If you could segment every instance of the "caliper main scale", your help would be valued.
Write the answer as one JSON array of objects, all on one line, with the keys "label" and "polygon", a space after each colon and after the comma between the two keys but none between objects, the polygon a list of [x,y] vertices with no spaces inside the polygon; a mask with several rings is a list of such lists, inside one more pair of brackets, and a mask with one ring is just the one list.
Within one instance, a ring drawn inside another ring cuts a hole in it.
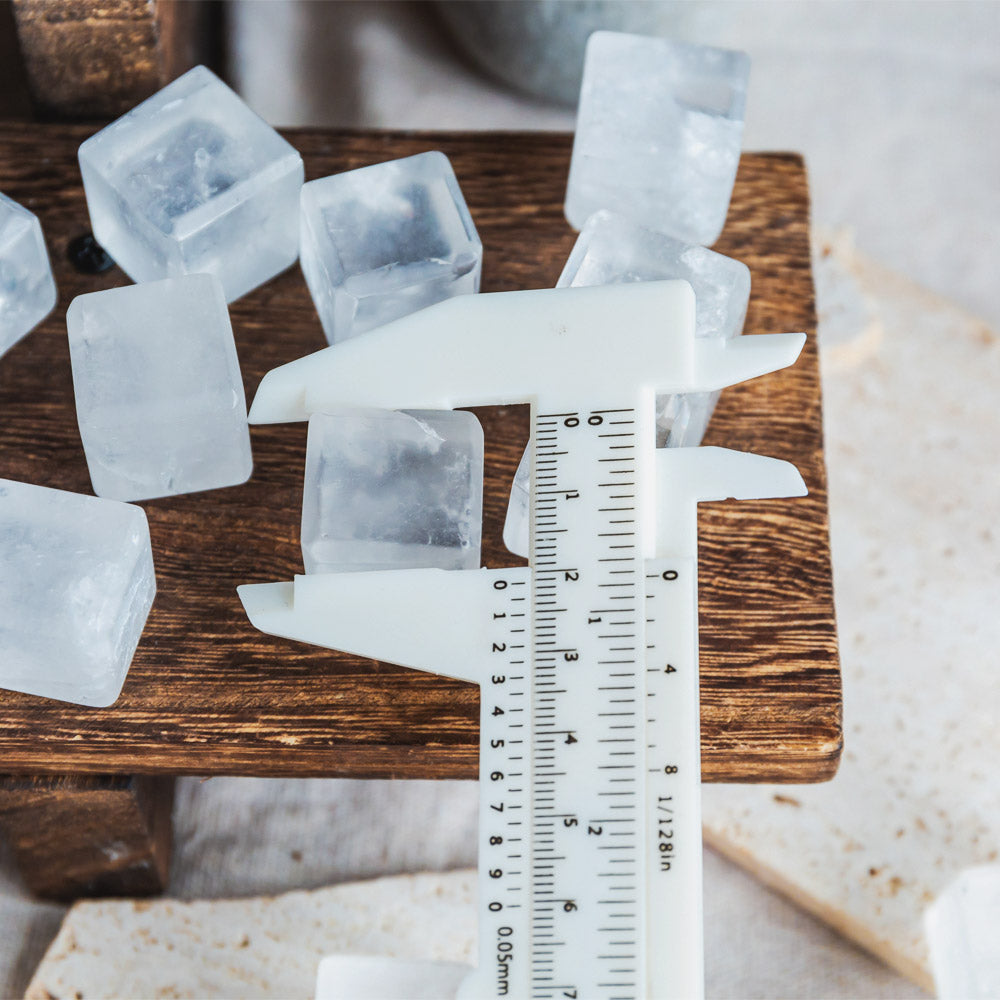
[{"label": "caliper main scale", "polygon": [[458,991],[462,998],[590,998],[693,997],[702,994],[700,793],[697,660],[697,502],[708,499],[794,496],[806,493],[799,473],[786,462],[714,448],[655,449],[654,394],[713,390],[785,367],[796,359],[805,338],[800,334],[758,335],[725,342],[694,339],[694,296],[685,281],[459,296],[269,373],[250,412],[255,423],[303,418],[337,405],[419,409],[530,402],[533,455],[529,567],[472,571],[410,570],[302,576],[291,582],[240,587],[247,614],[262,631],[479,683],[481,690],[479,897],[479,964]]}]

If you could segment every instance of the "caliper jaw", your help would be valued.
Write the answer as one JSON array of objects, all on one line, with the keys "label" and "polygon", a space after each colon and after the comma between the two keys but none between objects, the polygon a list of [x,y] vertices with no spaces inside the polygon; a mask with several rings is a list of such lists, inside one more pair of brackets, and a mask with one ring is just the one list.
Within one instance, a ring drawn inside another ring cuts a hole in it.
[{"label": "caliper jaw", "polygon": [[697,550],[697,503],[706,501],[764,499],[806,496],[808,491],[799,471],[791,463],[778,459],[717,447],[704,446],[692,448],[656,449],[656,556],[695,557]]},{"label": "caliper jaw", "polygon": [[241,585],[237,590],[251,623],[262,632],[470,682],[481,684],[489,666],[488,652],[482,652],[483,621],[488,620],[497,579],[527,582],[530,572],[527,566],[500,570],[446,570],[426,568],[296,576],[292,582]]},{"label": "caliper jaw", "polygon": [[703,995],[702,928],[701,913],[685,913],[685,933],[678,934],[676,900],[701,900],[700,715],[698,657],[697,504],[706,500],[761,499],[806,495],[807,490],[799,472],[789,462],[715,447],[658,449],[656,453],[656,558],[646,561],[647,718],[646,783],[649,888],[646,911],[650,1000],[680,1000]]},{"label": "caliper jaw", "polygon": [[619,394],[626,399],[643,384],[659,393],[711,391],[786,367],[796,360],[806,337],[801,333],[758,335],[722,341],[694,339],[694,295],[688,282],[677,280],[621,285],[490,293],[454,297],[271,371],[261,383],[248,416],[253,424],[303,420],[330,407],[356,406],[424,409],[526,402],[555,387],[584,401]]}]

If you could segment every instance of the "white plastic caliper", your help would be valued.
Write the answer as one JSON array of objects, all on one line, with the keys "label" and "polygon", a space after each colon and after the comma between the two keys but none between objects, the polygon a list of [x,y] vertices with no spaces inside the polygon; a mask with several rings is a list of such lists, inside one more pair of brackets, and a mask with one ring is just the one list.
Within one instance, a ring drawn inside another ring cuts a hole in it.
[{"label": "white plastic caliper", "polygon": [[454,298],[270,372],[262,383],[249,416],[254,423],[300,420],[334,405],[419,409],[529,402],[532,446],[530,567],[473,571],[411,570],[300,576],[293,582],[243,586],[239,592],[253,625],[265,632],[470,681],[481,685],[479,896],[479,964],[458,990],[461,998],[691,998],[702,994],[700,781],[697,640],[696,503],[704,499],[802,496],[807,490],[794,466],[777,460],[715,448],[654,449],[654,395],[714,390],[791,365],[804,344],[804,334],[757,335],[726,341],[694,339],[694,295],[686,281],[471,295]]}]

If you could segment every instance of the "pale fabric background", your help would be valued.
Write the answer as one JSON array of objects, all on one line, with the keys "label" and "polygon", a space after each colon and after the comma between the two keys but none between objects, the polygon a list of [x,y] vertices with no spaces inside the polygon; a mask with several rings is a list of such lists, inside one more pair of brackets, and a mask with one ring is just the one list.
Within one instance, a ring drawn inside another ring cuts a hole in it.
[{"label": "pale fabric background", "polygon": [[[749,149],[793,149],[806,153],[812,180],[815,223],[825,229],[848,229],[866,254],[977,313],[998,329],[996,233],[1000,230],[1000,6],[992,3],[705,3],[688,23],[697,40],[747,49],[753,60],[745,146]],[[177,849],[171,893],[184,898],[234,896],[321,885],[380,874],[474,865],[475,787],[472,783],[214,780],[182,780],[175,815]],[[478,75],[443,36],[421,3],[241,3],[234,5],[234,80],[252,105],[273,123],[418,128],[572,128],[573,114],[512,93]],[[718,856],[706,854],[707,985],[709,997],[920,997],[924,993]],[[27,900],[5,858],[0,855],[0,995],[17,995],[56,929],[63,910]]]}]

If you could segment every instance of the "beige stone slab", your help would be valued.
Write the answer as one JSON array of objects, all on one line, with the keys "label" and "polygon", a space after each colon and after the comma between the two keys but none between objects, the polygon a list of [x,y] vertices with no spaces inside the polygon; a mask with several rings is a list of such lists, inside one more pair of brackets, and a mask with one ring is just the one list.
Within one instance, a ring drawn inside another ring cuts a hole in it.
[{"label": "beige stone slab", "polygon": [[127,900],[80,902],[73,907],[26,991],[27,1000],[82,997],[92,1000],[103,998],[312,998],[320,959],[333,952],[474,964],[476,933],[474,914],[476,873],[466,870],[442,874],[404,875],[316,890],[239,900],[138,902]]},{"label": "beige stone slab", "polygon": [[[291,893],[268,900],[253,898],[215,902],[134,904],[129,901],[78,904],[36,974],[28,996],[72,998],[192,996],[223,998],[267,995],[277,1000],[310,995],[314,966],[328,945],[359,953],[359,940],[377,958],[394,948],[414,961],[413,954],[470,956],[476,920],[471,871],[452,874],[370,880],[333,890]],[[926,994],[710,850],[705,859],[706,996],[715,1000],[771,1000],[776,997],[840,1000],[917,998]],[[279,871],[288,836],[267,848],[249,833],[232,842],[230,879],[236,879],[237,856],[244,856],[248,867]],[[335,828],[337,850],[342,839],[379,839],[370,825],[359,824],[354,830]],[[332,830],[317,816],[312,827],[317,841]],[[247,794],[261,794],[263,784],[245,782]],[[377,934],[370,929],[373,912],[382,920]],[[356,922],[363,929],[360,937],[349,930]],[[289,797],[281,795],[281,808],[288,811]],[[386,897],[398,899],[397,905],[383,906]],[[441,838],[444,813],[434,836]],[[221,927],[224,947],[216,946]],[[225,798],[235,813],[235,798]],[[445,906],[454,911],[442,919]],[[261,946],[267,954],[253,954]]]},{"label": "beige stone slab", "polygon": [[830,784],[810,787],[705,786],[704,818],[708,842],[784,891],[926,988],[932,985],[921,917],[926,907],[962,867],[994,861],[1000,849],[1000,613],[1000,338],[975,318],[834,242],[822,249],[817,268],[834,573],[844,675],[845,753],[839,774]]}]

